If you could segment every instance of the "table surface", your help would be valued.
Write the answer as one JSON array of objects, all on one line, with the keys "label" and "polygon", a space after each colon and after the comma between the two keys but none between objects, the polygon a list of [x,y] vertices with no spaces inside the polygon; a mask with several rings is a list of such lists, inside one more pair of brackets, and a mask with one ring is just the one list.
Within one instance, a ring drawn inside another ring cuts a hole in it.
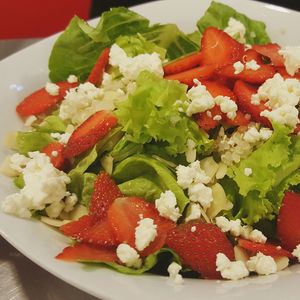
[{"label": "table surface", "polygon": [[[69,300],[96,300],[96,298],[87,294],[64,282],[41,268],[32,262],[14,248],[0,236],[0,296],[1,300]],[[37,41],[38,40],[32,39],[30,40],[20,40],[0,41],[0,60],[13,53]],[[293,8],[299,10],[299,6]]]}]

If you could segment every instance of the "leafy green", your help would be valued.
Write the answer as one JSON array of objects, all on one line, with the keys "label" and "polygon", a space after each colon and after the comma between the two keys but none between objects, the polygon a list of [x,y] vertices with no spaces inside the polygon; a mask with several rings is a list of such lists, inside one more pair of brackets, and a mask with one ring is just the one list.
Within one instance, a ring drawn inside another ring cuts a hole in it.
[{"label": "leafy green", "polygon": [[151,26],[147,31],[142,33],[142,34],[146,39],[167,50],[167,59],[171,60],[175,59],[189,53],[194,52],[199,50],[199,44],[193,41],[185,34],[174,24],[167,24],[163,25],[159,24],[154,24],[156,25]]},{"label": "leafy green", "polygon": [[197,124],[183,113],[179,112],[175,103],[177,99],[185,100],[187,87],[176,81],[171,81],[163,79],[150,72],[144,71],[139,75],[135,92],[130,95],[127,100],[119,104],[116,113],[120,124],[123,126],[129,140],[135,143],[144,144],[154,141],[161,141],[166,143],[165,148],[168,153],[172,155],[183,153],[187,150],[187,140],[192,139],[196,144],[199,151],[211,144],[205,132],[199,130]]},{"label": "leafy green", "polygon": [[[113,173],[113,177],[118,183],[122,183],[143,176],[148,176],[145,178],[149,179],[163,190],[171,190],[175,194],[180,212],[182,212],[189,201],[189,200],[185,195],[182,189],[178,185],[175,177],[169,169],[165,165],[158,161],[148,156],[144,155],[135,155],[128,158],[117,164]],[[131,186],[137,188],[137,194],[139,191],[139,187]],[[132,189],[133,195],[136,191]]]},{"label": "leafy green", "polygon": [[99,22],[95,29],[76,16],[71,21],[67,28],[58,38],[52,50],[49,61],[50,79],[55,82],[65,80],[71,74],[78,76],[81,81],[84,81],[87,77],[103,49],[112,45],[119,36],[124,35],[133,35],[139,32],[143,32],[148,28],[149,20],[125,8],[122,7],[118,8],[114,8],[109,11],[103,13]]},{"label": "leafy green", "polygon": [[145,176],[138,177],[120,184],[119,187],[122,193],[126,196],[135,196],[143,198],[149,201],[154,201],[152,200],[158,199],[163,191],[159,185],[158,185],[145,175]]},{"label": "leafy green", "polygon": [[[270,139],[253,152],[249,157],[245,159],[237,166],[231,168],[229,174],[237,185],[240,195],[233,200],[235,203],[234,205],[235,217],[242,218],[244,222],[250,224],[255,223],[264,218],[272,219],[278,212],[284,192],[290,187],[299,183],[300,176],[298,172],[300,165],[300,138],[289,136],[291,129],[282,125],[273,124],[274,132]],[[243,173],[245,168],[252,168],[252,176],[247,176]]]},{"label": "leafy green", "polygon": [[43,132],[32,131],[30,132],[19,132],[17,133],[16,142],[17,149],[19,153],[26,155],[29,153],[27,152],[39,151],[41,150],[50,143],[54,141],[54,140],[50,135],[49,133]]},{"label": "leafy green", "polygon": [[138,34],[134,36],[121,36],[116,40],[116,44],[118,44],[126,53],[129,57],[133,57],[138,55],[141,54],[147,53],[151,53],[155,52],[159,54],[161,59],[164,60],[166,55],[166,50],[149,41],[146,40],[142,35]]},{"label": "leafy green", "polygon": [[43,121],[36,129],[40,132],[49,132],[47,133],[55,132],[64,133],[67,127],[67,125],[59,116],[55,115],[49,115],[51,116],[47,116]]},{"label": "leafy green", "polygon": [[266,27],[265,23],[248,18],[247,16],[243,14],[238,12],[229,6],[225,4],[212,1],[210,6],[205,13],[197,23],[198,29],[202,34],[206,28],[211,27],[216,27],[220,29],[224,29],[228,26],[228,22],[231,17],[243,23],[246,29],[245,40],[246,38],[246,43],[253,44],[265,44],[271,41],[266,31]]},{"label": "leafy green", "polygon": [[96,180],[97,176],[96,174],[92,173],[84,173],[83,176],[83,186],[81,194],[81,198],[80,203],[85,206],[88,207],[91,199],[92,194],[94,190],[94,181]]},{"label": "leafy green", "polygon": [[174,261],[180,264],[181,264],[180,260],[177,254],[170,249],[168,248],[162,248],[157,252],[150,255],[146,257],[141,268],[139,269],[130,268],[119,264],[117,263],[109,262],[105,262],[93,260],[80,260],[80,262],[86,263],[99,264],[99,263],[112,268],[113,269],[121,273],[126,274],[135,275],[139,275],[144,273],[152,269],[159,261],[161,256],[165,254],[169,254],[168,260],[170,264],[173,260]]},{"label": "leafy green", "polygon": [[187,35],[189,39],[195,43],[195,44],[200,45],[201,43],[201,39],[202,35],[199,30],[195,30],[195,31]]}]

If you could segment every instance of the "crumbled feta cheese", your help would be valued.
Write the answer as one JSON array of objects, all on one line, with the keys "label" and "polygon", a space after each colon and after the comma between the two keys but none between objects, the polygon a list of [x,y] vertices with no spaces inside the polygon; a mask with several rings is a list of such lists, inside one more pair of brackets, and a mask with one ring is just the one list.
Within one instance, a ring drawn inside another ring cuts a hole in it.
[{"label": "crumbled feta cheese", "polygon": [[241,224],[241,220],[237,219],[238,220],[229,220],[226,218],[222,216],[218,216],[220,217],[216,217],[216,225],[224,232],[230,232],[233,236],[238,237],[241,233],[241,228],[242,228]]},{"label": "crumbled feta cheese", "polygon": [[186,222],[188,222],[192,220],[196,220],[200,219],[201,215],[201,209],[199,204],[195,203],[190,203],[189,207],[188,208],[187,215],[185,221]]},{"label": "crumbled feta cheese", "polygon": [[294,47],[288,46],[290,47],[286,47],[283,49],[279,50],[279,54],[283,56],[284,58],[284,62],[286,69],[289,74],[293,76],[299,70],[300,66],[300,46]]},{"label": "crumbled feta cheese", "polygon": [[211,111],[206,111],[206,115],[211,118],[212,116],[212,115]]},{"label": "crumbled feta cheese", "polygon": [[243,227],[242,225],[241,232],[241,236],[246,239],[250,239],[250,235],[253,230],[253,227],[249,225],[244,225]]},{"label": "crumbled feta cheese", "polygon": [[227,96],[218,96],[214,99],[216,104],[220,106],[221,111],[226,114],[229,119],[234,119],[236,116],[236,112],[238,109],[236,103]]},{"label": "crumbled feta cheese", "polygon": [[195,149],[196,144],[193,140],[189,139],[187,141],[187,150],[185,154],[187,162],[190,163],[194,162],[196,159],[196,147]]},{"label": "crumbled feta cheese", "polygon": [[222,116],[220,115],[215,115],[213,118],[213,120],[218,121],[222,120]]},{"label": "crumbled feta cheese", "polygon": [[298,115],[299,113],[298,109],[296,107],[286,104],[283,105],[270,111],[266,110],[262,111],[259,115],[265,117],[274,122],[287,125],[293,128],[295,128],[299,121]]},{"label": "crumbled feta cheese", "polygon": [[52,203],[48,206],[45,209],[46,213],[50,218],[54,219],[58,217],[61,213],[63,210],[65,206],[64,202],[61,200],[62,201],[57,201]]},{"label": "crumbled feta cheese", "polygon": [[190,116],[196,113],[198,113],[206,111],[214,107],[215,105],[214,99],[211,94],[207,91],[205,86],[200,83],[198,85],[193,87],[188,91],[187,96],[190,101],[191,101],[188,106],[186,112],[187,115]]},{"label": "crumbled feta cheese", "polygon": [[31,159],[27,157],[18,153],[15,153],[9,157],[10,165],[9,163],[10,168],[18,172],[18,173],[22,173],[27,164],[30,160]]},{"label": "crumbled feta cheese", "polygon": [[300,263],[300,244],[298,245],[297,246],[294,250],[293,249],[292,255],[297,258]]},{"label": "crumbled feta cheese", "polygon": [[178,273],[182,270],[182,267],[178,264],[176,262],[172,262],[169,266],[167,270],[168,270],[169,276],[172,281],[176,284],[182,284],[184,280],[183,279],[181,274]]},{"label": "crumbled feta cheese", "polygon": [[139,255],[136,250],[128,245],[128,244],[123,243],[119,245],[116,250],[116,253],[121,262],[125,264],[126,266],[136,268],[140,268],[142,264],[142,261]]},{"label": "crumbled feta cheese", "polygon": [[259,69],[260,67],[255,60],[250,60],[252,61],[246,62],[246,69],[253,70],[255,71]]},{"label": "crumbled feta cheese", "polygon": [[244,64],[240,61],[238,61],[233,64],[234,70],[234,74],[236,75],[240,73],[244,70]]},{"label": "crumbled feta cheese", "polygon": [[71,193],[73,194],[68,195],[65,200],[65,204],[64,211],[68,213],[72,211],[77,203],[78,203],[78,198],[76,194],[75,193]]},{"label": "crumbled feta cheese", "polygon": [[37,120],[37,117],[33,115],[30,115],[26,120],[24,124],[26,127],[31,127],[33,123]]},{"label": "crumbled feta cheese", "polygon": [[221,272],[221,276],[226,279],[234,280],[238,280],[249,276],[249,272],[247,268],[244,263],[245,262],[239,261],[230,261],[225,254],[221,253],[217,253],[216,264],[216,270],[220,272]]},{"label": "crumbled feta cheese", "polygon": [[266,128],[262,128],[258,131],[253,124],[250,124],[246,131],[237,130],[229,137],[225,134],[224,129],[221,128],[215,144],[216,150],[220,153],[221,159],[223,163],[229,166],[235,163],[239,163],[242,158],[246,158],[252,152],[254,148],[258,146],[263,142],[267,140],[272,134],[272,130]]},{"label": "crumbled feta cheese", "polygon": [[61,143],[63,144],[67,144],[70,137],[71,137],[71,133],[67,133],[67,132],[62,134],[60,133],[52,133],[50,134],[52,138],[56,139],[57,140]]},{"label": "crumbled feta cheese", "polygon": [[287,257],[276,257],[274,258],[277,268],[277,272],[278,272],[282,270],[283,270],[288,267],[289,263],[289,258]]},{"label": "crumbled feta cheese", "polygon": [[110,51],[110,58],[109,63],[113,66],[118,67],[122,75],[129,80],[136,80],[139,74],[143,71],[147,70],[156,74],[162,77],[164,73],[163,71],[162,62],[158,53],[146,54],[141,54],[134,57],[128,57],[125,51],[116,44],[112,44]]},{"label": "crumbled feta cheese", "polygon": [[173,221],[176,222],[181,215],[179,212],[179,208],[175,206],[177,206],[177,202],[175,194],[172,191],[168,190],[162,193],[161,192],[160,198],[155,200],[155,206],[158,211],[160,215]]},{"label": "crumbled feta cheese", "polygon": [[241,43],[245,43],[246,41],[245,36],[246,32],[246,28],[244,25],[244,24],[232,17],[230,17],[227,27],[223,30],[232,37],[234,38]]},{"label": "crumbled feta cheese", "polygon": [[188,189],[188,193],[190,201],[194,202],[198,202],[200,203],[202,207],[206,208],[210,207],[211,203],[213,200],[212,194],[212,190],[211,188],[204,185],[204,184],[200,182],[198,183],[194,183],[190,185]]},{"label": "crumbled feta cheese", "polygon": [[260,231],[256,229],[254,229],[254,230],[250,232],[249,237],[250,240],[258,243],[262,243],[262,244],[266,243],[267,239],[267,237]]},{"label": "crumbled feta cheese", "polygon": [[251,257],[249,261],[246,263],[247,267],[250,272],[255,272],[260,275],[267,275],[272,274],[277,272],[277,266],[275,261],[273,257],[269,256],[267,256],[259,252],[259,253],[256,254],[256,256]]},{"label": "crumbled feta cheese", "polygon": [[51,154],[52,157],[57,157],[58,155],[58,151],[52,151]]},{"label": "crumbled feta cheese", "polygon": [[192,226],[191,228],[191,232],[195,232],[196,230],[196,226]]},{"label": "crumbled feta cheese", "polygon": [[65,197],[66,189],[66,185],[70,183],[69,177],[63,172],[53,167],[48,156],[42,153],[36,152],[29,152],[28,154],[30,159],[22,170],[25,187],[19,191],[21,192],[6,197],[2,204],[2,210],[7,213],[13,214],[22,217],[30,217],[33,210],[44,210],[48,204],[59,202]]},{"label": "crumbled feta cheese", "polygon": [[102,110],[113,110],[115,107],[113,98],[111,99],[104,99],[104,90],[96,87],[91,82],[87,82],[79,85],[78,87],[70,89],[67,93],[59,108],[59,117],[63,120],[67,120],[71,122],[75,125],[79,125],[96,112]]},{"label": "crumbled feta cheese", "polygon": [[244,175],[248,177],[249,176],[253,173],[252,169],[250,168],[244,168]]},{"label": "crumbled feta cheese", "polygon": [[72,75],[69,75],[67,79],[68,83],[74,83],[78,82],[78,80],[77,76],[70,74]]},{"label": "crumbled feta cheese", "polygon": [[154,220],[150,218],[145,218],[138,221],[138,225],[135,229],[135,241],[136,249],[140,251],[144,250],[156,237],[157,235],[157,226],[158,225],[154,224]]},{"label": "crumbled feta cheese", "polygon": [[59,93],[59,86],[53,83],[46,83],[45,89],[49,95],[50,94],[52,96],[57,96]]}]

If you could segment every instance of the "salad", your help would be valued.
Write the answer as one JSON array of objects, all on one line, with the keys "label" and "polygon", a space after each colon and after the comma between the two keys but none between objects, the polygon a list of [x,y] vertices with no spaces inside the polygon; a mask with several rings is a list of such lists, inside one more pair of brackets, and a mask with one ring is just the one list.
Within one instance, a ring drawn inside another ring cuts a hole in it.
[{"label": "salad", "polygon": [[74,17],[66,29],[55,42],[49,60],[49,81],[45,86],[29,95],[17,105],[16,112],[24,121],[26,129],[9,137],[11,146],[16,152],[5,159],[1,171],[11,177],[18,191],[4,200],[0,205],[4,212],[25,218],[35,218],[55,228],[70,238],[70,244],[55,257],[62,261],[99,264],[125,274],[141,274],[147,272],[167,274],[174,283],[182,285],[185,277],[238,280],[255,274],[268,275],[284,269],[300,260],[300,172],[299,104],[300,96],[300,47],[284,47],[272,42],[267,34],[264,22],[253,20],[222,3],[213,2],[197,23],[197,28],[193,33],[185,34],[174,24],[150,24],[149,20],[127,8],[119,7],[103,13],[97,26],[93,28],[78,17]]}]

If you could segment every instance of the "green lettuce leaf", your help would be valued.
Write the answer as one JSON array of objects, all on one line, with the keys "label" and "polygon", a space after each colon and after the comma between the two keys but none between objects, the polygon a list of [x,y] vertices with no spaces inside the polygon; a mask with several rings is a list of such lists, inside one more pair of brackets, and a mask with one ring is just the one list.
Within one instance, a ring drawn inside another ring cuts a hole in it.
[{"label": "green lettuce leaf", "polygon": [[174,24],[169,24],[163,25],[159,24],[155,24],[149,28],[146,32],[142,33],[146,40],[150,41],[154,43],[158,46],[167,49],[167,57],[169,60],[173,60],[177,58],[192,52],[198,51],[200,44],[196,43],[192,40],[185,34]]},{"label": "green lettuce leaf", "polygon": [[39,151],[40,151],[51,142],[55,141],[50,135],[49,133],[43,132],[31,131],[33,132],[18,132],[17,135],[16,140],[16,144],[18,152],[22,154],[27,155],[28,152]]},{"label": "green lettuce leaf", "polygon": [[153,269],[160,260],[167,260],[169,266],[170,263],[174,261],[180,264],[181,264],[180,260],[178,256],[175,252],[168,248],[162,248],[157,252],[150,255],[146,257],[141,268],[139,269],[130,268],[116,263],[109,262],[105,262],[93,260],[80,260],[80,262],[84,263],[95,264],[99,264],[110,267],[111,268],[121,273],[131,275],[139,275],[144,273]]},{"label": "green lettuce leaf", "polygon": [[154,201],[152,200],[158,199],[163,191],[159,185],[158,185],[145,175],[145,176],[138,177],[120,184],[119,183],[119,187],[122,193],[126,196],[133,196],[140,197],[149,201]]},{"label": "green lettuce leaf", "polygon": [[266,31],[266,27],[265,23],[248,18],[247,16],[243,14],[238,12],[229,6],[225,4],[212,1],[210,6],[205,13],[197,23],[198,29],[202,34],[207,27],[216,27],[220,29],[224,29],[228,26],[228,22],[231,17],[243,23],[246,29],[245,39],[247,44],[265,44],[271,41]]},{"label": "green lettuce leaf", "polygon": [[200,45],[201,43],[202,34],[201,34],[199,30],[195,30],[195,31],[187,35],[189,39],[195,43],[195,44]]},{"label": "green lettuce leaf", "polygon": [[131,141],[138,144],[145,144],[153,141],[161,141],[165,143],[165,148],[168,153],[172,155],[183,153],[187,150],[187,140],[192,139],[196,144],[199,151],[206,150],[211,146],[211,142],[206,134],[198,128],[197,124],[183,113],[179,112],[177,105],[174,105],[177,99],[185,100],[187,87],[176,81],[171,81],[163,79],[150,72],[144,71],[139,76],[137,80],[137,86],[135,92],[131,94],[127,100],[119,104],[116,112],[119,122],[124,128],[123,130],[127,133],[127,138]]},{"label": "green lettuce leaf", "polygon": [[[251,224],[255,223],[264,218],[271,219],[275,217],[279,210],[284,192],[291,186],[298,185],[300,177],[298,170],[300,166],[300,138],[297,136],[291,137],[290,134],[291,129],[282,125],[273,124],[274,132],[270,139],[262,145],[247,158],[242,161],[239,166],[230,168],[229,174],[238,188],[239,194],[236,198],[232,197],[234,202],[234,217],[238,218],[242,218],[245,223]],[[244,173],[244,168],[252,168],[252,175],[247,177]]]},{"label": "green lettuce leaf", "polygon": [[94,190],[94,181],[96,180],[97,176],[96,174],[92,173],[84,173],[83,176],[83,187],[82,189],[80,203],[85,206],[88,207],[91,199],[92,194]]},{"label": "green lettuce leaf", "polygon": [[[113,173],[113,177],[118,183],[122,183],[143,176],[147,176],[146,178],[151,180],[154,183],[160,187],[163,191],[167,190],[171,190],[175,194],[180,212],[182,212],[189,201],[182,190],[177,183],[176,179],[172,172],[162,163],[148,156],[144,155],[135,155],[128,158],[117,164]],[[135,186],[137,190],[137,194],[139,191],[139,187]],[[136,193],[135,192],[132,188],[132,193]]]},{"label": "green lettuce leaf", "polygon": [[95,29],[76,16],[71,21],[67,28],[58,38],[52,50],[49,61],[50,79],[54,82],[65,80],[71,74],[76,75],[82,82],[86,79],[103,49],[112,45],[119,36],[124,35],[133,35],[139,32],[142,32],[148,29],[149,20],[126,8],[121,7],[119,8],[114,8],[109,11],[103,13],[99,22]]},{"label": "green lettuce leaf", "polygon": [[166,51],[164,48],[160,47],[155,44],[151,42],[146,40],[141,34],[138,34],[134,36],[121,36],[116,40],[116,44],[118,44],[126,53],[129,57],[133,57],[138,55],[141,54],[147,53],[151,53],[155,52],[159,54],[161,59],[164,60],[166,55]]},{"label": "green lettuce leaf", "polygon": [[50,115],[45,118],[42,123],[37,126],[36,130],[40,132],[49,132],[47,133],[55,132],[64,133],[67,127],[67,125],[59,116],[55,115]]}]

